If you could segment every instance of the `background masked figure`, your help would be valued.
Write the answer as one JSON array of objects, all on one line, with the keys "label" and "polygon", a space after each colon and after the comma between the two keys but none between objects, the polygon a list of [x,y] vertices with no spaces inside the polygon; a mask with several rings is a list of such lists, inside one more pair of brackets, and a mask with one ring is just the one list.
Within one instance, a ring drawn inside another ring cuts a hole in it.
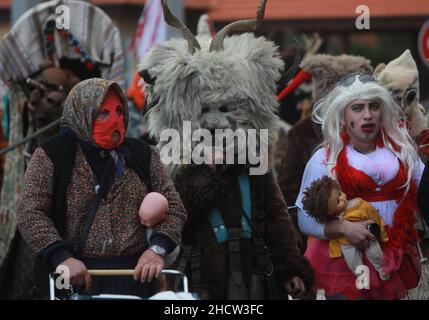
[{"label": "background masked figure", "polygon": [[402,124],[406,126],[417,145],[420,156],[425,160],[429,154],[429,133],[427,120],[424,114],[425,110],[420,103],[420,98],[419,75],[417,66],[408,48],[401,56],[391,61],[386,66],[383,62],[377,66],[374,71],[374,76],[389,89],[395,100],[402,109],[403,115],[401,120]]},{"label": "background masked figure", "polygon": [[[8,32],[0,39],[0,79],[8,86],[9,110],[7,119],[9,147],[15,145],[47,125],[54,122],[50,129],[31,140],[7,153],[4,165],[4,173],[0,204],[0,299],[30,299],[33,294],[33,286],[31,282],[32,264],[32,254],[17,230],[17,207],[21,195],[23,175],[32,153],[39,144],[59,131],[58,120],[62,113],[64,102],[70,90],[78,81],[94,77],[100,77],[117,82],[122,87],[125,83],[124,59],[119,31],[107,14],[89,2],[70,0],[64,1],[56,0],[41,3],[24,13]],[[79,17],[79,19],[70,19],[69,28],[65,29],[57,21],[58,15],[55,10],[61,4],[67,5],[71,17]]]}]

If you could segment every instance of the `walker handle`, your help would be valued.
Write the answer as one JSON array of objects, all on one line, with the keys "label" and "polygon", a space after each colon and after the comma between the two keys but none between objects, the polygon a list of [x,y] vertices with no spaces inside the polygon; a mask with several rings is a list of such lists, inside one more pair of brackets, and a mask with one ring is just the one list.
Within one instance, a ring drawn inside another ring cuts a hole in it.
[{"label": "walker handle", "polygon": [[98,269],[94,269],[92,270],[88,270],[88,273],[92,276],[131,276],[134,274],[134,270],[132,269],[114,269],[106,270]]}]

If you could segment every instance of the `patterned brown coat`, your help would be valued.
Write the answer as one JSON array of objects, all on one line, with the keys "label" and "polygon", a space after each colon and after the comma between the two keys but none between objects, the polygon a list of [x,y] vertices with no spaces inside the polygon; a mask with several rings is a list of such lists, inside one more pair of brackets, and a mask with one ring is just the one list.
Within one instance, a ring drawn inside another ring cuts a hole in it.
[{"label": "patterned brown coat", "polygon": [[[95,179],[90,167],[86,160],[82,150],[78,147],[73,171],[67,194],[67,239],[61,239],[49,216],[51,207],[53,164],[41,147],[36,150],[24,176],[22,198],[18,210],[18,226],[24,238],[36,253],[57,241],[64,240],[72,249],[76,250],[81,231],[95,194]],[[88,257],[117,256],[130,255],[143,252],[147,244],[144,227],[140,224],[137,218],[138,209],[144,197],[148,191],[147,186],[140,179],[137,173],[126,167],[125,174],[121,177],[116,179],[106,200],[102,200],[89,233],[83,256]],[[181,227],[186,219],[186,213],[182,203],[171,181],[166,174],[156,149],[151,147],[150,177],[153,191],[162,193],[169,200],[169,212],[165,220],[155,227],[155,231],[165,234],[177,243],[181,241]]]}]

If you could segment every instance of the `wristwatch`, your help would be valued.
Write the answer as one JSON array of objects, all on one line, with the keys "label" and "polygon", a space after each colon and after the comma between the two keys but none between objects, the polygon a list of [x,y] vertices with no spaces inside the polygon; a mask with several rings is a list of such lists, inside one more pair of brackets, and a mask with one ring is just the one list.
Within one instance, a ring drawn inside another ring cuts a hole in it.
[{"label": "wristwatch", "polygon": [[162,247],[158,245],[150,245],[148,249],[152,250],[154,253],[164,258],[166,255],[166,250]]}]

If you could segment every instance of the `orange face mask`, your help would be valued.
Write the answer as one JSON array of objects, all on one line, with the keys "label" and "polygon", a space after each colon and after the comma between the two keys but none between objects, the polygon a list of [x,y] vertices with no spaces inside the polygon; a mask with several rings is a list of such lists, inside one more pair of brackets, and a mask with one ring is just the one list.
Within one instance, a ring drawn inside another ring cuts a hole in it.
[{"label": "orange face mask", "polygon": [[124,109],[123,104],[119,96],[115,90],[109,90],[93,124],[93,137],[98,146],[104,149],[112,149],[117,147],[123,142],[125,137],[124,116]]}]

